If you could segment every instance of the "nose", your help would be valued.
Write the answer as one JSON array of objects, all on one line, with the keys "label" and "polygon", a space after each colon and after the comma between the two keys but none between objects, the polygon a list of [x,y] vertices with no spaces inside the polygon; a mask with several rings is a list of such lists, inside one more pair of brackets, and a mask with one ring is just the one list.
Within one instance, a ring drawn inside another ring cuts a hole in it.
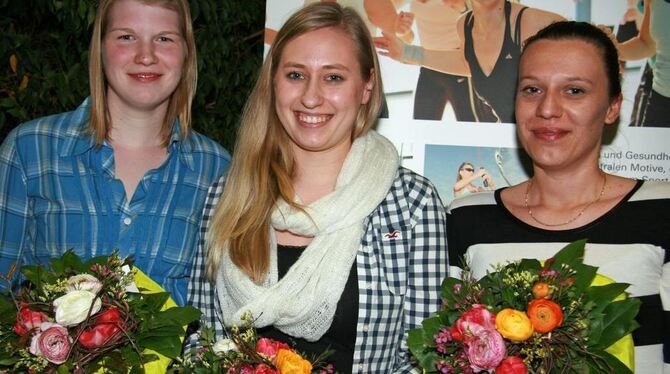
[{"label": "nose", "polygon": [[136,55],[135,60],[136,64],[149,65],[156,63],[157,59],[155,53],[155,48],[154,44],[150,41],[143,41],[138,44],[138,49]]},{"label": "nose", "polygon": [[322,104],[323,100],[320,83],[317,79],[311,79],[304,85],[304,91],[302,95],[301,100],[302,104],[307,108],[313,108],[317,107]]},{"label": "nose", "polygon": [[560,94],[548,90],[540,100],[539,104],[537,108],[537,114],[539,117],[546,118],[559,117],[562,113],[562,109],[560,97]]}]

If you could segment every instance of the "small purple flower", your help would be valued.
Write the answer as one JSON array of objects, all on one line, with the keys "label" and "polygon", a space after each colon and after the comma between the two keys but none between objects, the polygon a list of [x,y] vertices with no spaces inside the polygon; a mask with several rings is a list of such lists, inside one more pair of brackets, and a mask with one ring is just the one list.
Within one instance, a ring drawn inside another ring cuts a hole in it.
[{"label": "small purple flower", "polygon": [[455,370],[453,366],[449,364],[444,361],[440,360],[441,361],[438,361],[436,365],[439,372],[445,374],[453,373]]},{"label": "small purple flower", "polygon": [[459,293],[461,291],[462,285],[463,284],[457,283],[453,285],[453,292],[455,293]]},{"label": "small purple flower", "polygon": [[436,343],[436,347],[437,351],[443,354],[447,354],[447,343],[448,343],[453,340],[452,336],[448,329],[444,328],[442,328],[434,337]]},{"label": "small purple flower", "polygon": [[542,270],[538,273],[541,277],[552,278],[558,276],[558,272],[554,270]]}]

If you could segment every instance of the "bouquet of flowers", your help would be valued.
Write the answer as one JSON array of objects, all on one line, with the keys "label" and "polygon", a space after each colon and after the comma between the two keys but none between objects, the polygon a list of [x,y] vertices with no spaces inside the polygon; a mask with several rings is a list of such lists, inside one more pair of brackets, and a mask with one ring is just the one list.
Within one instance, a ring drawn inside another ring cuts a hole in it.
[{"label": "bouquet of flowers", "polygon": [[200,373],[205,372],[215,374],[221,373],[232,374],[333,374],[335,369],[324,361],[333,352],[328,349],[320,355],[309,360],[285,343],[262,337],[257,334],[251,312],[246,312],[242,318],[243,326],[233,326],[228,333],[229,338],[215,342],[215,333],[211,327],[204,327],[200,333],[200,341],[197,347],[191,352],[192,360],[185,360],[173,367],[173,373]]},{"label": "bouquet of flowers", "polygon": [[[408,341],[409,349],[427,373],[464,373],[493,372],[497,374],[550,373],[632,373],[625,356],[632,353],[632,339],[629,334],[638,326],[634,319],[639,309],[639,300],[623,297],[628,284],[601,282],[596,268],[583,263],[585,240],[569,244],[542,265],[538,260],[526,259],[497,266],[494,271],[477,281],[465,270],[462,279],[446,278],[442,285],[443,308],[437,315],[424,321],[421,328],[410,331]],[[594,283],[608,283],[597,287]],[[625,354],[614,357],[616,352]]]},{"label": "bouquet of flowers", "polygon": [[7,275],[0,276],[8,285],[8,297],[0,297],[0,371],[37,373],[42,372],[61,373],[68,372],[83,373],[101,371],[108,373],[126,373],[142,369],[146,372],[164,372],[170,361],[179,356],[186,325],[199,318],[200,312],[192,307],[177,307],[166,292],[155,292],[162,289],[137,269],[130,269],[128,260],[121,260],[117,254],[98,257],[84,262],[70,250],[60,258],[51,260],[49,269],[39,265],[24,266],[20,270],[25,280],[17,291],[13,293],[10,282],[16,269],[12,267]]}]

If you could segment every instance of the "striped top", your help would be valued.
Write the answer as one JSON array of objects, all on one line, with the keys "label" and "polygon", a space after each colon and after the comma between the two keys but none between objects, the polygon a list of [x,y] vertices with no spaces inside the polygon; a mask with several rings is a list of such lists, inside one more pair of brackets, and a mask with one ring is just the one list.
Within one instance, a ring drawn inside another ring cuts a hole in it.
[{"label": "striped top", "polygon": [[122,182],[115,177],[113,149],[107,143],[94,148],[94,139],[87,133],[90,100],[88,99],[74,111],[42,118],[20,125],[9,134],[0,148],[0,272],[6,274],[10,265],[16,261],[18,266],[37,263],[47,264],[50,258],[57,257],[70,249],[83,258],[106,255],[117,248],[122,256],[134,255],[135,264],[170,293],[179,305],[185,304],[187,287],[200,219],[208,187],[228,168],[230,156],[219,144],[193,131],[185,140],[180,140],[179,125],[175,122],[166,160],[159,168],[151,170],[144,175],[130,201],[126,197]]},{"label": "striped top", "polygon": [[448,219],[449,254],[452,265],[462,266],[463,258],[472,268],[474,275],[482,276],[495,264],[523,258],[547,259],[569,242],[581,239],[587,239],[585,263],[599,267],[598,272],[619,282],[632,284],[627,291],[642,302],[637,319],[641,326],[632,333],[635,344],[635,373],[649,374],[670,373],[670,183],[639,181],[633,190],[615,207],[594,221],[582,227],[568,230],[550,231],[531,226],[517,219],[504,206],[500,198],[500,191],[477,193],[454,201],[450,208]]}]

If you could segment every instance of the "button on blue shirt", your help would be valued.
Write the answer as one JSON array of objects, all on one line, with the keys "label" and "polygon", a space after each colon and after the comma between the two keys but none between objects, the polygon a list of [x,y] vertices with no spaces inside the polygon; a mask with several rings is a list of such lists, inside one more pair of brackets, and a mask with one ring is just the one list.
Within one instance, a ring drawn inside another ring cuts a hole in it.
[{"label": "button on blue shirt", "polygon": [[178,120],[174,124],[166,161],[159,168],[148,171],[140,181],[131,200],[127,200],[122,182],[115,177],[113,150],[107,143],[95,148],[93,139],[87,132],[90,101],[88,99],[75,111],[38,119],[21,125],[11,132],[0,147],[0,272],[5,274],[14,261],[18,266],[37,263],[47,264],[50,258],[58,257],[70,249],[85,258],[108,254],[117,248],[122,256],[134,256],[134,264],[169,292],[178,304],[185,305],[186,290],[202,212],[208,188],[228,167],[231,158],[223,148],[211,139],[192,131],[186,139],[181,140]]}]

